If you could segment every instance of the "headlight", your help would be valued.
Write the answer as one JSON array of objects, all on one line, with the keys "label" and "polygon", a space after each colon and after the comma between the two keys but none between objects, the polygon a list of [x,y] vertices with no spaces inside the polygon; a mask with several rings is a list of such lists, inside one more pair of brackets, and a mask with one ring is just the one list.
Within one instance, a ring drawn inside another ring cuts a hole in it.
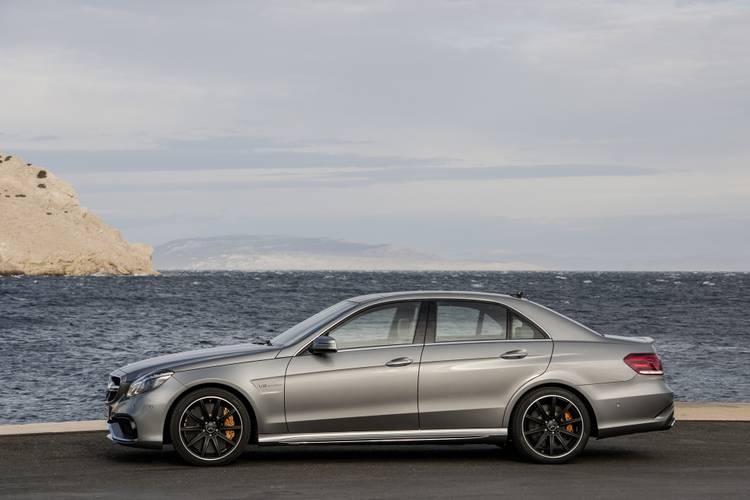
[{"label": "headlight", "polygon": [[127,392],[127,397],[132,397],[137,395],[154,389],[158,387],[168,380],[175,373],[168,371],[160,371],[144,375],[136,379],[130,386]]}]

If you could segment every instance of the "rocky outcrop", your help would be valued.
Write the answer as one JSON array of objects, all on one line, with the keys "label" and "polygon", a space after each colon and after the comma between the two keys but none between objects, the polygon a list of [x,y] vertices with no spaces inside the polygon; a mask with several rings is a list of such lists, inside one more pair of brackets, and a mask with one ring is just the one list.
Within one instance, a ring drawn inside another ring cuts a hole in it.
[{"label": "rocky outcrop", "polygon": [[88,275],[92,274],[141,275],[155,274],[151,264],[152,247],[141,244],[131,244],[124,240],[118,231],[108,226],[98,217],[81,206],[72,186],[45,169],[26,163],[19,157],[0,153],[0,275]]}]

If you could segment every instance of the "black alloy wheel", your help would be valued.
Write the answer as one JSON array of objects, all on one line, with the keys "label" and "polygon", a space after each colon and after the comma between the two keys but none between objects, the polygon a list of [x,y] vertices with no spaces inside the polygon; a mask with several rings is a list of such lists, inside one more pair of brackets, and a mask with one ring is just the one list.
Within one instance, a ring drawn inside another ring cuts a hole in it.
[{"label": "black alloy wheel", "polygon": [[250,418],[243,404],[235,395],[225,390],[208,388],[192,392],[183,397],[173,410],[171,425],[172,443],[182,458],[195,465],[223,465],[235,460],[243,451],[249,438],[251,426]]},{"label": "black alloy wheel", "polygon": [[590,418],[586,407],[579,398],[567,390],[556,388],[545,388],[533,392],[522,399],[517,406],[517,410],[514,414],[512,424],[512,440],[517,450],[526,458],[541,463],[562,463],[570,460],[582,453],[590,434]]}]

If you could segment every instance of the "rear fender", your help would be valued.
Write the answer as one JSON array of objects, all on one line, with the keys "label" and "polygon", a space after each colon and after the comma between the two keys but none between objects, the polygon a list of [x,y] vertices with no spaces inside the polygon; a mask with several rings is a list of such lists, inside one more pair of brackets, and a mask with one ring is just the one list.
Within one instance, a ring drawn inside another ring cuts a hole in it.
[{"label": "rear fender", "polygon": [[577,386],[568,380],[557,378],[549,378],[542,376],[531,381],[518,389],[509,402],[504,413],[502,421],[502,427],[506,428],[510,428],[512,415],[517,404],[523,397],[534,389],[546,387],[557,387],[569,390],[583,399],[594,421],[592,431],[595,435],[597,418],[591,402],[591,397],[586,389]]}]

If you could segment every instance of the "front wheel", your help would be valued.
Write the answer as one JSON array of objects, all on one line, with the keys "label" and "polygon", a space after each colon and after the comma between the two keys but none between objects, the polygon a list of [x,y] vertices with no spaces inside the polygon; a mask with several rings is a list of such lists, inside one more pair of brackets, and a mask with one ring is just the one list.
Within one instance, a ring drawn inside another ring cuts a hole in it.
[{"label": "front wheel", "polygon": [[174,408],[170,424],[171,437],[174,448],[183,459],[194,465],[223,465],[232,462],[242,453],[249,438],[251,427],[250,417],[242,402],[232,393],[222,389],[206,388],[191,392],[182,397]]},{"label": "front wheel", "polygon": [[543,388],[532,392],[523,398],[518,404],[512,420],[511,435],[515,449],[526,458],[539,463],[552,464],[568,462],[580,454],[585,447],[590,434],[591,420],[588,411],[579,397],[569,391],[559,388]]}]

